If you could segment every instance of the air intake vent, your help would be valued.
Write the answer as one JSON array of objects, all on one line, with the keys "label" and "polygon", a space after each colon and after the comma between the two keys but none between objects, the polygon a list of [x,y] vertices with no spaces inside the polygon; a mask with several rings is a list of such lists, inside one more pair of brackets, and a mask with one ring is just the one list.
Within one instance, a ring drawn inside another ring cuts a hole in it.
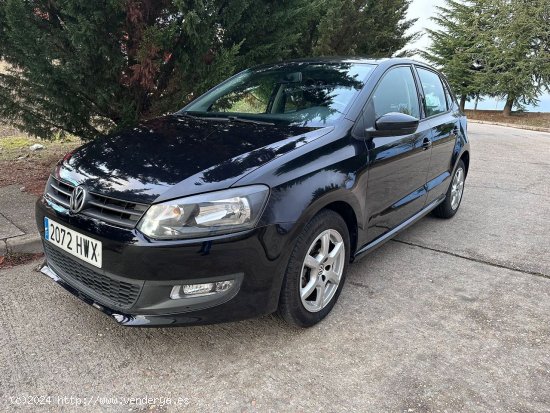
[{"label": "air intake vent", "polygon": [[58,275],[74,287],[90,295],[94,299],[103,304],[122,309],[130,308],[136,301],[142,288],[142,283],[129,282],[115,279],[96,271],[92,270],[66,255],[62,252],[45,241],[44,244],[44,249],[47,261]]}]

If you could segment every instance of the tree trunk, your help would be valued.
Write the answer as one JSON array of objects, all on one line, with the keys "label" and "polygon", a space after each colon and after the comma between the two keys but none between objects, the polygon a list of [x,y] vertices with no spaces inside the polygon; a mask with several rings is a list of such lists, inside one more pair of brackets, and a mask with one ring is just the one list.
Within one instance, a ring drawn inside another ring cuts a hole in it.
[{"label": "tree trunk", "polygon": [[460,98],[460,111],[464,113],[466,100],[466,96],[464,93]]},{"label": "tree trunk", "polygon": [[513,106],[515,99],[516,98],[511,95],[508,95],[505,106],[503,110],[503,115],[507,117],[510,116],[511,116]]},{"label": "tree trunk", "polygon": [[476,95],[474,107],[474,111],[478,111],[477,110],[479,99],[479,95],[480,94]]}]

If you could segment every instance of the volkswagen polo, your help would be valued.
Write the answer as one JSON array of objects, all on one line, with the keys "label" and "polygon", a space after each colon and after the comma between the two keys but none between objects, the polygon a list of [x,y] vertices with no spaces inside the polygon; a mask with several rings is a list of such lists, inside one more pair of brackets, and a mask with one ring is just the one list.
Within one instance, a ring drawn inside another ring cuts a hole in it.
[{"label": "volkswagen polo", "polygon": [[466,121],[445,78],[428,65],[405,59],[309,59],[266,65],[246,70],[221,83],[174,114],[147,121],[132,129],[99,138],[66,155],[54,169],[46,185],[45,194],[36,204],[36,221],[42,235],[46,259],[41,271],[80,298],[127,326],[187,325],[238,320],[275,312],[291,324],[306,327],[319,322],[331,311],[344,285],[347,267],[428,213],[447,219],[455,215],[460,205],[470,160]]}]

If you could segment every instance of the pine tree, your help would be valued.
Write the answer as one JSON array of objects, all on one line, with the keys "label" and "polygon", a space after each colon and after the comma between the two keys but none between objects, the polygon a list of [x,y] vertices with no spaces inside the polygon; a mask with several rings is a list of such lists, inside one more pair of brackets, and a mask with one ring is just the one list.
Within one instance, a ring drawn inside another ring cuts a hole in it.
[{"label": "pine tree", "polygon": [[473,0],[466,2],[462,2],[454,0],[446,0],[445,6],[437,6],[438,14],[431,19],[441,28],[436,30],[427,29],[427,32],[431,40],[431,44],[421,55],[440,69],[446,76],[455,92],[460,98],[460,108],[464,111],[465,101],[480,95],[486,89],[482,70],[485,63],[486,40],[483,36],[487,35],[488,28],[483,16],[490,12],[485,0]]},{"label": "pine tree", "polygon": [[255,64],[314,54],[362,54],[376,56],[388,56],[394,54],[416,35],[406,33],[414,21],[405,18],[409,0],[364,0],[360,2],[351,0],[191,0],[106,0],[99,3],[87,0],[0,0],[0,57],[10,65],[10,71],[0,75],[0,118],[33,135],[49,137],[58,132],[66,132],[90,139],[149,118],[176,110],[205,90],[239,70]]},{"label": "pine tree", "polygon": [[176,110],[198,94],[247,65],[268,60],[275,61],[287,57],[293,52],[300,28],[294,24],[300,13],[307,13],[307,0],[287,0],[280,2],[241,0],[180,1],[176,0],[107,0],[100,4],[84,0],[35,0],[23,2],[19,0],[0,0],[0,57],[12,67],[9,73],[0,75],[0,118],[32,134],[48,138],[59,130],[90,139],[115,129],[135,124],[139,120]]},{"label": "pine tree", "polygon": [[488,19],[492,24],[492,41],[486,43],[486,82],[490,86],[488,90],[490,95],[505,99],[504,115],[509,116],[514,105],[521,106],[525,104],[536,104],[540,95],[545,91],[550,91],[550,2],[546,0],[490,0],[493,11],[492,15]]},{"label": "pine tree", "polygon": [[470,0],[466,1],[446,0],[446,5],[439,8],[438,16],[434,19],[442,29],[428,31],[433,44],[422,54],[445,73],[454,89],[461,97],[462,108],[466,99],[482,95],[486,95],[506,99],[503,115],[510,115],[513,105],[534,104],[541,93],[550,88],[550,3],[546,0]]},{"label": "pine tree", "polygon": [[[254,65],[300,56],[298,48],[309,15],[313,12],[316,5],[308,0],[279,0],[275,2],[268,0],[248,0],[240,15],[240,21],[236,24],[226,25],[231,28],[224,35],[224,43],[228,48],[232,45],[239,45],[239,54],[237,60],[239,68],[244,68]],[[232,0],[231,7],[235,7]]]},{"label": "pine tree", "polygon": [[416,20],[406,18],[410,0],[387,0],[383,2],[376,0],[326,0],[325,11],[321,18],[317,30],[317,36],[313,36],[311,47],[312,54],[323,55],[360,55],[374,57],[389,57],[394,55],[410,42],[418,37],[418,33],[409,33]]}]

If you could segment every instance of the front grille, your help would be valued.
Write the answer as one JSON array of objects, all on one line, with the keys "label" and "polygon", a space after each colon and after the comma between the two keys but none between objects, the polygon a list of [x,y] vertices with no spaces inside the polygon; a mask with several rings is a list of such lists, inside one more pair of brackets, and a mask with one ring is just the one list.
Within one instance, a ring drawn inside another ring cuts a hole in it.
[{"label": "front grille", "polygon": [[92,270],[66,255],[45,241],[44,246],[45,253],[48,263],[59,276],[74,287],[85,293],[87,292],[100,303],[122,309],[130,308],[136,302],[142,287],[142,283],[133,283],[114,279],[96,271]]},{"label": "front grille", "polygon": [[[129,202],[105,196],[95,193],[89,193],[89,198],[84,208],[80,213],[120,227],[131,228],[135,226],[147,209],[149,205]],[[46,189],[46,196],[56,203],[68,209],[70,204],[70,198],[74,188],[72,184],[62,181],[50,176]]]}]

